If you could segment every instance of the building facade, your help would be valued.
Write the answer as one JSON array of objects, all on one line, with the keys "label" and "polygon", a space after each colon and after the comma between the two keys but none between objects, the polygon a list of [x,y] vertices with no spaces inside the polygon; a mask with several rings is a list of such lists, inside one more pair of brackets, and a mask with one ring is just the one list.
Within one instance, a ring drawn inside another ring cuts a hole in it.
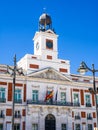
[{"label": "building facade", "polygon": [[[17,130],[93,130],[96,125],[96,110],[94,94],[91,94],[88,89],[93,87],[92,83],[92,77],[88,76],[75,75],[70,73],[70,61],[61,59],[58,58],[58,36],[55,32],[52,27],[52,19],[48,14],[44,13],[39,17],[39,31],[35,33],[34,39],[34,54],[27,54],[17,62],[17,67],[23,69],[24,75],[16,75],[15,91],[14,96],[15,107],[14,114],[14,129]],[[6,65],[0,65],[0,130],[11,130],[12,114],[12,103],[13,92],[12,94],[13,88],[13,75],[10,75],[11,71]],[[98,82],[98,78],[96,78],[96,85]],[[13,65],[9,67],[13,69]],[[10,71],[9,73],[6,72]]]}]

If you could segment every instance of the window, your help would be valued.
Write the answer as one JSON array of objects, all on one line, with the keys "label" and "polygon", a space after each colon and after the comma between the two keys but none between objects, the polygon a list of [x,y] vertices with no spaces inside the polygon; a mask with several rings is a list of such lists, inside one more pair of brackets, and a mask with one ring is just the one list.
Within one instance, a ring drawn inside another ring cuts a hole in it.
[{"label": "window", "polygon": [[93,130],[92,124],[88,124],[88,130]]},{"label": "window", "polygon": [[92,119],[91,113],[87,113],[87,119]]},{"label": "window", "polygon": [[34,101],[38,101],[38,90],[33,90],[32,93],[32,100]]},{"label": "window", "polygon": [[73,101],[74,99],[73,103],[74,101],[74,105],[75,104],[79,103],[79,94],[78,93],[74,93]]},{"label": "window", "polygon": [[3,130],[3,124],[0,124],[0,130]]},{"label": "window", "polygon": [[0,88],[0,100],[1,102],[5,102],[5,88]]},{"label": "window", "polygon": [[98,103],[98,95],[96,95],[97,99],[97,105]]},{"label": "window", "polygon": [[90,99],[90,95],[88,94],[85,95],[86,106],[91,106]]},{"label": "window", "polygon": [[20,124],[14,124],[14,130],[20,130]]},{"label": "window", "polygon": [[75,119],[80,119],[80,114],[81,113],[77,112],[75,114]]},{"label": "window", "polygon": [[38,130],[38,124],[33,124],[32,126],[32,130]]},{"label": "window", "polygon": [[65,92],[61,92],[61,102],[64,103],[66,102],[66,93]]},{"label": "window", "polygon": [[66,125],[67,124],[61,124],[61,130],[67,130]]},{"label": "window", "polygon": [[21,116],[20,111],[18,110],[16,111],[15,112],[15,118],[20,118]]},{"label": "window", "polygon": [[4,118],[4,110],[0,110],[0,118]]},{"label": "window", "polygon": [[82,130],[80,128],[80,124],[75,124],[75,130]]},{"label": "window", "polygon": [[15,89],[15,102],[22,102],[21,97],[21,89]]}]

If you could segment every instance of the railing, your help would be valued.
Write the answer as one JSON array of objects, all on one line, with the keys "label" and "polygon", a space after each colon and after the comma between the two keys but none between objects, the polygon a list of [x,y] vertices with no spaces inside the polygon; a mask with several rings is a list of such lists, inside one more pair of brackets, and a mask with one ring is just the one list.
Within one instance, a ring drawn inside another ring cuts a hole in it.
[{"label": "railing", "polygon": [[17,115],[19,114],[13,116],[16,118],[21,118],[21,115]]},{"label": "railing", "polygon": [[87,120],[92,120],[92,117],[87,117]]},{"label": "railing", "polygon": [[6,98],[0,98],[0,103],[5,103],[6,102]]},{"label": "railing", "polygon": [[4,114],[0,114],[0,118],[4,118],[6,116]]},{"label": "railing", "polygon": [[22,103],[22,99],[15,99],[14,102],[16,103],[20,103],[18,104]]},{"label": "railing", "polygon": [[80,116],[75,116],[75,119],[78,120],[79,119],[80,121]]},{"label": "railing", "polygon": [[91,107],[91,104],[90,103],[86,103],[86,107]]},{"label": "railing", "polygon": [[78,103],[66,102],[54,101],[50,102],[44,101],[38,101],[40,100],[36,101],[32,101],[31,99],[29,100],[27,100],[27,104],[31,104],[40,105],[50,105],[63,106],[73,106],[77,107],[80,106],[80,103]]}]

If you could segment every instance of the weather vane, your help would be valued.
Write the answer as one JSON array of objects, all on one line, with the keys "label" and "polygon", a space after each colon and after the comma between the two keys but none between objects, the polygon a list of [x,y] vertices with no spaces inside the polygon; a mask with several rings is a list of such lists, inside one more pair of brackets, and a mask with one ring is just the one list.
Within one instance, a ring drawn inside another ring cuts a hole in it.
[{"label": "weather vane", "polygon": [[46,12],[46,8],[44,6],[43,11],[45,14]]}]

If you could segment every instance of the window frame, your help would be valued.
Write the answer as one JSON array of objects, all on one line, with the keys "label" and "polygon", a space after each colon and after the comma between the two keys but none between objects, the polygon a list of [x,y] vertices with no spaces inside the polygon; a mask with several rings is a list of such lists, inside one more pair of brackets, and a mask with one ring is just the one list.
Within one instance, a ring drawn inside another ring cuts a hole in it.
[{"label": "window frame", "polygon": [[[78,92],[73,92],[73,104],[79,104],[80,102],[80,93]],[[78,102],[75,102],[75,100],[74,95],[77,94],[78,94]]]},{"label": "window frame", "polygon": [[[39,124],[36,123],[32,124],[32,130],[38,130],[38,125]],[[34,125],[34,129],[33,127]]]},{"label": "window frame", "polygon": [[[22,99],[23,95],[22,94],[23,92],[21,88],[19,87],[15,87],[15,90],[14,99],[16,103],[22,103]],[[18,90],[20,90],[20,92],[15,92]],[[20,96],[20,97],[19,98],[19,96]]]},{"label": "window frame", "polygon": [[[61,130],[67,130],[67,124],[66,123],[62,123],[61,126]],[[64,127],[66,128],[63,128]]]},{"label": "window frame", "polygon": [[[4,87],[0,87],[0,97],[1,99],[5,99],[6,95],[6,88]],[[3,91],[1,90],[4,89]],[[3,96],[4,93],[4,98]]]},{"label": "window frame", "polygon": [[[85,101],[85,106],[90,107],[91,107],[92,103],[92,98],[90,93],[85,93],[84,97]],[[89,96],[89,102],[87,102],[88,99],[86,99],[87,94]]]},{"label": "window frame", "polygon": [[[91,124],[88,124],[88,126],[87,124],[88,130],[93,130],[93,125]],[[90,129],[89,126],[89,125],[90,125]],[[92,129],[91,127],[92,125]]]},{"label": "window frame", "polygon": [[[75,130],[80,130],[81,130],[81,125],[82,124],[77,123],[77,124],[75,124]],[[76,127],[76,125],[80,125],[79,126],[80,128],[78,129]]]},{"label": "window frame", "polygon": [[[60,99],[62,103],[66,103],[66,96],[66,92],[61,91],[60,94]],[[65,94],[65,95],[61,95],[64,94]],[[63,96],[63,97],[62,98],[62,96]]]},{"label": "window frame", "polygon": [[[39,100],[39,90],[35,89],[33,89],[32,92],[32,101],[35,102]],[[34,93],[35,90],[37,93]]]},{"label": "window frame", "polygon": [[[14,130],[21,130],[20,127],[20,123],[15,123],[14,126]],[[19,129],[17,128],[19,125]]]}]

